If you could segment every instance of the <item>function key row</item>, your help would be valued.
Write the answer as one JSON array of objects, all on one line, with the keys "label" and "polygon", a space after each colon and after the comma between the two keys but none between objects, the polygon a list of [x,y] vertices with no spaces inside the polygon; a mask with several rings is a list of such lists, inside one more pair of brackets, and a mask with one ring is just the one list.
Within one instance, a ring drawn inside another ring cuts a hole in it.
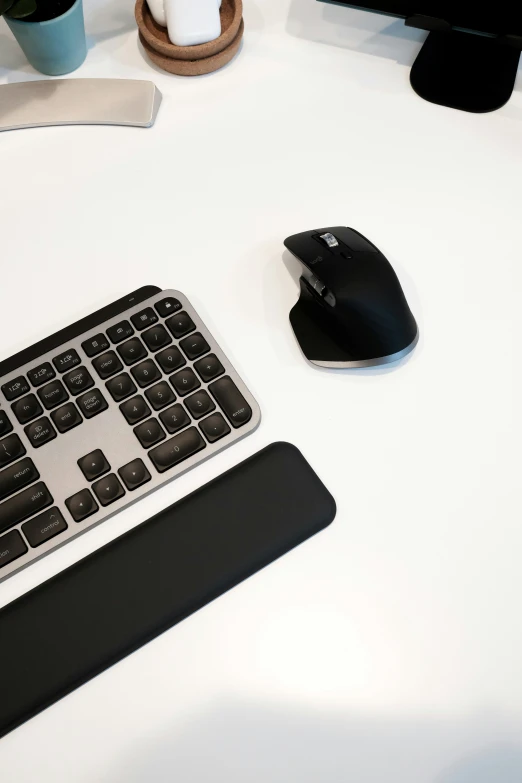
[{"label": "function key row", "polygon": [[[158,321],[158,316],[152,307],[148,307],[131,317],[130,322],[125,320],[107,329],[108,340],[105,334],[101,333],[83,342],[81,346],[89,358],[97,356],[110,348],[110,342],[116,345],[133,336],[136,330],[142,332],[149,327],[154,327],[143,333],[143,337],[150,351],[157,351],[170,343],[170,336],[163,326],[154,326]],[[56,378],[56,372],[63,374],[82,364],[77,350],[69,349],[56,356],[52,361],[40,364],[27,372],[27,377],[19,376],[0,387],[6,399],[11,402],[29,393],[32,387],[38,388]],[[154,305],[157,312],[163,318],[171,316],[166,324],[173,335],[177,338],[185,335],[196,328],[187,313],[178,313],[182,308],[181,302],[172,297],[167,297]],[[128,364],[140,359],[139,354],[134,357],[129,356]],[[176,318],[171,317],[178,312]]]}]

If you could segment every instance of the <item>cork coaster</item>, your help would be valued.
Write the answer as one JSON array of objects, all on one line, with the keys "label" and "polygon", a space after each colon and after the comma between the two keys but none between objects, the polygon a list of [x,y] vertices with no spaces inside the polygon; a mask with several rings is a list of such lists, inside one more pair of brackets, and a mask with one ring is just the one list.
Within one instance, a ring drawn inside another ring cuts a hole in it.
[{"label": "cork coaster", "polygon": [[235,41],[239,30],[242,18],[242,0],[222,0],[220,12],[222,34],[216,39],[207,43],[193,46],[180,47],[171,43],[166,28],[157,24],[151,14],[146,0],[137,0],[135,7],[135,16],[142,39],[147,43],[149,47],[166,57],[182,60],[193,61],[206,59],[223,51]]},{"label": "cork coaster", "polygon": [[237,34],[230,45],[221,51],[209,57],[191,61],[169,57],[159,53],[149,45],[140,31],[139,36],[141,42],[149,58],[161,69],[171,73],[183,76],[196,76],[211,73],[220,69],[233,59],[239,48],[244,32],[244,24],[242,19]]}]

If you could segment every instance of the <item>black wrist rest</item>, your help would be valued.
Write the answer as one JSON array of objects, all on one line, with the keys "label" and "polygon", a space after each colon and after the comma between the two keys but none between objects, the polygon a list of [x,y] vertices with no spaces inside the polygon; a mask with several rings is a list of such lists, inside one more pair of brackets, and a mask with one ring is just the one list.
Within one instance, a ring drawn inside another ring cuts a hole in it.
[{"label": "black wrist rest", "polygon": [[0,737],[206,604],[331,523],[336,512],[334,500],[296,447],[283,442],[272,444],[209,483],[0,610]]}]

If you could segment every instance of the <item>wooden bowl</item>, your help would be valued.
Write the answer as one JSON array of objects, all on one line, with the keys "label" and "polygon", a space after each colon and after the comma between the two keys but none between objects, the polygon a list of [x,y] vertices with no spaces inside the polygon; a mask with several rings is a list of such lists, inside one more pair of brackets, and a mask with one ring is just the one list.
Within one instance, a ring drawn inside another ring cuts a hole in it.
[{"label": "wooden bowl", "polygon": [[171,73],[183,76],[196,76],[210,73],[216,71],[224,66],[233,59],[239,49],[243,35],[244,29],[244,24],[242,19],[236,36],[232,41],[229,46],[213,55],[208,57],[195,60],[179,59],[168,57],[151,47],[140,31],[139,36],[141,42],[149,58],[161,69]]},{"label": "wooden bowl", "polygon": [[223,51],[236,40],[242,18],[242,0],[222,0],[222,5],[220,11],[222,34],[216,39],[207,43],[193,46],[180,47],[171,43],[166,28],[157,24],[151,14],[146,0],[136,0],[135,15],[142,41],[148,45],[147,51],[151,49],[166,57],[178,60],[193,61],[207,59]]}]

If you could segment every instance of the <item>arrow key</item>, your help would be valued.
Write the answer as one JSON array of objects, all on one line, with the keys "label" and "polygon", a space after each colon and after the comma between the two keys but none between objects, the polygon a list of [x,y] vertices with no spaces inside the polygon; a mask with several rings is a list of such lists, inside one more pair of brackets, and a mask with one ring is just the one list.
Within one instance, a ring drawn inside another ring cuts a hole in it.
[{"label": "arrow key", "polygon": [[94,499],[91,493],[87,488],[66,499],[65,503],[75,522],[81,522],[88,517],[97,512],[99,508]]},{"label": "arrow key", "polygon": [[97,449],[78,460],[78,464],[84,475],[88,481],[93,481],[109,471],[110,471],[111,467],[101,450]]},{"label": "arrow key", "polygon": [[92,487],[97,498],[102,505],[107,506],[119,499],[125,494],[122,486],[115,474],[110,474],[94,483]]},{"label": "arrow key", "polygon": [[117,470],[120,476],[128,490],[132,491],[151,480],[151,476],[145,465],[141,459],[136,459]]}]

